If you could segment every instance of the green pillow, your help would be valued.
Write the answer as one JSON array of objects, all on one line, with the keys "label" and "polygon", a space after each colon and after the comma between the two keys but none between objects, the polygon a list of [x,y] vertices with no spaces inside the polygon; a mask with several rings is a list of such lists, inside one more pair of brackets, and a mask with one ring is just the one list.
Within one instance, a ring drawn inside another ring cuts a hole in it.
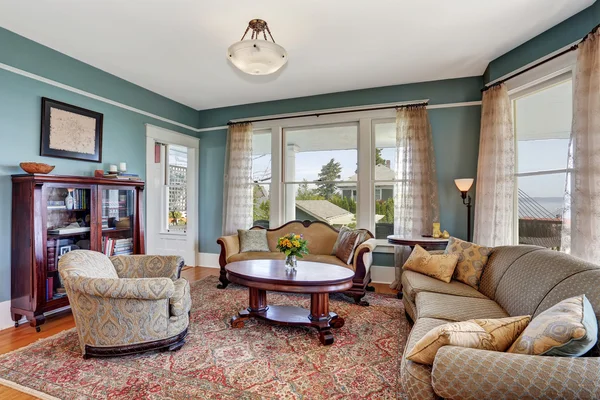
[{"label": "green pillow", "polygon": [[266,234],[266,230],[262,229],[250,230],[246,230],[238,229],[238,235],[240,243],[240,253],[249,252],[270,252],[269,248]]}]

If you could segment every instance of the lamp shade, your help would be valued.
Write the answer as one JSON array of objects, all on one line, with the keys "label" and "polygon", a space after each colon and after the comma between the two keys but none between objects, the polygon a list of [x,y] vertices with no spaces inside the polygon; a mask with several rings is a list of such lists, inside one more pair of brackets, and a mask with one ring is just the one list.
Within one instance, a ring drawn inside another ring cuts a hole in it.
[{"label": "lamp shade", "polygon": [[471,178],[464,178],[462,179],[455,179],[455,183],[460,192],[468,192],[472,185],[475,179]]},{"label": "lamp shade", "polygon": [[236,67],[247,74],[256,75],[267,75],[275,72],[287,63],[287,52],[283,47],[273,42],[259,39],[253,39],[251,40],[243,40],[235,43],[228,48],[228,58]]}]

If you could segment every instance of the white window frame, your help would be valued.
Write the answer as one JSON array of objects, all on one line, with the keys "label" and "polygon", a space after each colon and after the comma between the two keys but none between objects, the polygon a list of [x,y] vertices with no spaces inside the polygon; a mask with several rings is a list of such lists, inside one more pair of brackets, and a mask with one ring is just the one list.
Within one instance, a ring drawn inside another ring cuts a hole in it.
[{"label": "white window frame", "polygon": [[[395,120],[397,111],[393,108],[351,112],[318,116],[290,117],[282,114],[283,119],[253,122],[253,130],[271,130],[272,165],[271,170],[272,174],[270,196],[270,226],[280,226],[285,222],[284,197],[285,184],[284,173],[285,142],[283,132],[284,128],[307,128],[325,125],[336,125],[350,123],[358,123],[358,139],[357,148],[358,154],[357,207],[356,220],[357,228],[369,229],[373,234],[375,230],[374,166],[375,153],[373,129],[373,121],[380,122],[382,120]],[[419,99],[410,101],[393,103],[398,106],[413,104],[426,103],[429,99]],[[387,240],[382,240],[380,244],[386,244]]]},{"label": "white window frame", "polygon": [[517,124],[516,101],[531,94],[551,88],[551,87],[574,79],[576,63],[576,50],[558,59],[555,63],[550,62],[544,69],[539,71],[533,70],[519,78],[517,82],[507,83],[513,118],[513,124],[515,147],[515,172],[513,226],[513,244],[517,245],[519,241],[519,230],[518,179],[522,177],[541,176],[562,173],[569,174],[572,170],[566,167],[563,169],[532,171],[518,173],[518,137]]},{"label": "white window frame", "polygon": [[[335,183],[333,184],[345,183],[356,184],[358,190],[358,181],[349,181],[341,179],[334,181],[320,181],[316,180],[308,181],[286,181],[286,166],[285,159],[287,156],[287,144],[286,134],[291,131],[298,130],[305,130],[313,128],[326,127],[338,127],[345,126],[356,127],[357,133],[357,141],[356,145],[357,155],[357,164],[359,159],[358,152],[359,138],[360,132],[359,134],[360,127],[358,123],[351,120],[350,122],[314,125],[298,127],[290,127],[282,128],[283,141],[282,156],[282,177],[284,208],[283,212],[285,213],[283,222],[290,220],[289,215],[294,214],[295,216],[295,209],[293,213],[291,210],[286,210],[285,203],[287,202],[286,197],[286,189],[287,185],[297,185],[304,184],[313,185]],[[356,216],[357,226],[358,227],[359,210],[358,199],[354,198],[357,204]]]}]

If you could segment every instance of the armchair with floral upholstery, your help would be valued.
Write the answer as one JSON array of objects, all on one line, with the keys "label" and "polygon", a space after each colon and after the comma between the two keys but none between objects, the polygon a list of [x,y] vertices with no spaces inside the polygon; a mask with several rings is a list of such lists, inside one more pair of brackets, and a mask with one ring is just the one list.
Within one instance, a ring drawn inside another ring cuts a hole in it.
[{"label": "armchair with floral upholstery", "polygon": [[188,330],[191,302],[189,281],[179,277],[184,263],[183,258],[176,256],[150,256],[140,255],[108,257],[102,253],[85,250],[74,250],[62,256],[58,268],[71,305],[84,358],[123,355],[158,349],[175,351],[182,347]]}]

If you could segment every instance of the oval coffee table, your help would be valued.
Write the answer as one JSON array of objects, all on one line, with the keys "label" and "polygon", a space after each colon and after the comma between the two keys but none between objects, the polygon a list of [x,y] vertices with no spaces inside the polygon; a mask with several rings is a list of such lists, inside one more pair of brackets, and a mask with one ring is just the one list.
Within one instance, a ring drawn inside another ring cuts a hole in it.
[{"label": "oval coffee table", "polygon": [[[239,311],[237,316],[232,317],[231,324],[233,328],[243,328],[245,320],[253,317],[284,325],[295,326],[310,326],[318,329],[320,342],[325,345],[333,344],[334,338],[330,328],[341,328],[345,321],[335,313],[329,311],[329,293],[346,291],[352,287],[352,280],[355,274],[351,269],[329,264],[314,262],[298,261],[297,271],[292,273],[286,272],[283,260],[248,260],[235,262],[226,265],[227,277],[230,281],[249,288],[249,308]],[[292,306],[268,305],[266,291],[272,291],[311,294],[311,304],[310,311],[304,308]]]}]

